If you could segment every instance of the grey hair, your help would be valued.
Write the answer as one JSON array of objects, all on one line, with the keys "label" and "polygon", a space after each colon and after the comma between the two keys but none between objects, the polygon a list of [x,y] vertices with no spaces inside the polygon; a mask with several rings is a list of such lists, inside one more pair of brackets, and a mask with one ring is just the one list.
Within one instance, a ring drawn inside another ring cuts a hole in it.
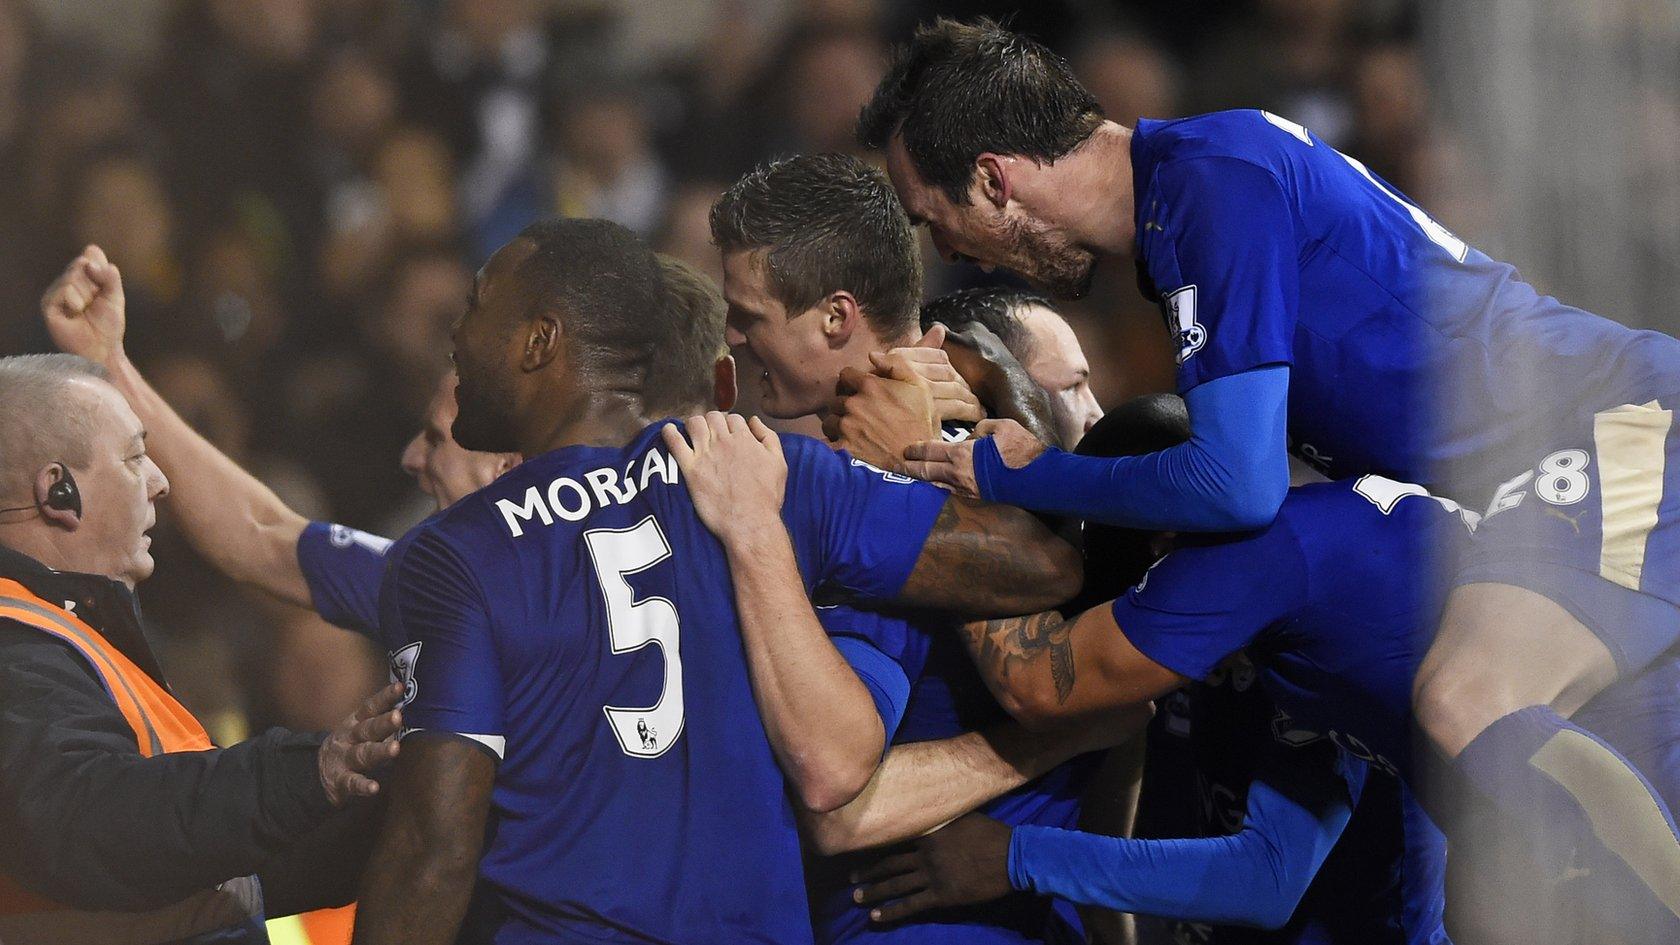
[{"label": "grey hair", "polygon": [[54,353],[0,357],[0,495],[12,501],[32,491],[35,472],[52,462],[63,462],[73,467],[84,467],[91,461],[94,420],[91,410],[83,409],[66,397],[66,387],[78,378],[108,379],[106,368],[77,355]]}]

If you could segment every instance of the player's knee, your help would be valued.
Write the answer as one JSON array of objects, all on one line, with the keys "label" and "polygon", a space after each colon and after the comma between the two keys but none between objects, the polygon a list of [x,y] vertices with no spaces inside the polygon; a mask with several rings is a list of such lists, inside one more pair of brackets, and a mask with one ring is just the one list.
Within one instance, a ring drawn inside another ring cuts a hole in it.
[{"label": "player's knee", "polygon": [[1426,664],[1415,677],[1413,687],[1413,712],[1419,728],[1439,752],[1448,758],[1455,758],[1478,735],[1497,719],[1524,706],[1519,704],[1513,692],[1502,683],[1498,667],[1465,659],[1455,659],[1432,665]]}]

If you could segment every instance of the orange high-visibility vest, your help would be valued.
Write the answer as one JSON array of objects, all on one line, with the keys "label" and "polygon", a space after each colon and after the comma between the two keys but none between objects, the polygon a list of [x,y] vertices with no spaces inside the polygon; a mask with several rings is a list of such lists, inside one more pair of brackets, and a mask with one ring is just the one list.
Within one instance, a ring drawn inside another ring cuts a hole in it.
[{"label": "orange high-visibility vest", "polygon": [[[95,630],[71,612],[37,596],[16,581],[0,578],[0,619],[8,619],[43,632],[70,645],[89,663],[131,728],[143,757],[166,753],[209,750],[215,747],[201,724],[171,693]],[[6,942],[24,934],[37,941],[84,941],[88,928],[110,929],[112,941],[144,941],[158,928],[172,928],[172,939],[235,924],[249,917],[258,904],[254,879],[237,880],[151,913],[89,913],[69,909],[32,893],[0,873],[0,928],[10,929]],[[337,910],[323,910],[335,914],[325,925],[342,924],[346,917]]]}]

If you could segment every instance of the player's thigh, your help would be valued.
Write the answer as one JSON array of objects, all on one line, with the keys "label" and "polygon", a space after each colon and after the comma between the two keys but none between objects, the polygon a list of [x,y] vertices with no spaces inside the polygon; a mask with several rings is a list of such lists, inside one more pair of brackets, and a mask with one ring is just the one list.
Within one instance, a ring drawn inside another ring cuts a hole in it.
[{"label": "player's thigh", "polygon": [[1680,434],[1673,420],[1678,397],[1584,413],[1533,458],[1533,466],[1502,488],[1461,565],[1442,629],[1417,679],[1416,706],[1424,730],[1450,756],[1494,718],[1528,705],[1548,704],[1568,715],[1619,675],[1634,676],[1680,642]]},{"label": "player's thigh", "polygon": [[1567,717],[1616,679],[1616,663],[1604,643],[1561,605],[1529,589],[1504,584],[1476,583],[1454,589],[1439,631],[1420,668],[1414,687],[1414,709],[1420,726],[1441,751],[1452,758],[1489,724],[1512,711],[1532,705],[1549,705]]}]

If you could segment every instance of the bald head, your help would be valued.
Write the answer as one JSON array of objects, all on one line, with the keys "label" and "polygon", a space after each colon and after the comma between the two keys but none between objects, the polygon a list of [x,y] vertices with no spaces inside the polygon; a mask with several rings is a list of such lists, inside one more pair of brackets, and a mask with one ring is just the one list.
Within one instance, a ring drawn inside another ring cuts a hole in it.
[{"label": "bald head", "polygon": [[88,466],[95,432],[96,412],[101,401],[93,384],[103,386],[107,371],[93,362],[70,354],[32,354],[0,358],[0,425],[0,494],[9,504],[25,500],[39,468],[58,461],[78,468]]}]

